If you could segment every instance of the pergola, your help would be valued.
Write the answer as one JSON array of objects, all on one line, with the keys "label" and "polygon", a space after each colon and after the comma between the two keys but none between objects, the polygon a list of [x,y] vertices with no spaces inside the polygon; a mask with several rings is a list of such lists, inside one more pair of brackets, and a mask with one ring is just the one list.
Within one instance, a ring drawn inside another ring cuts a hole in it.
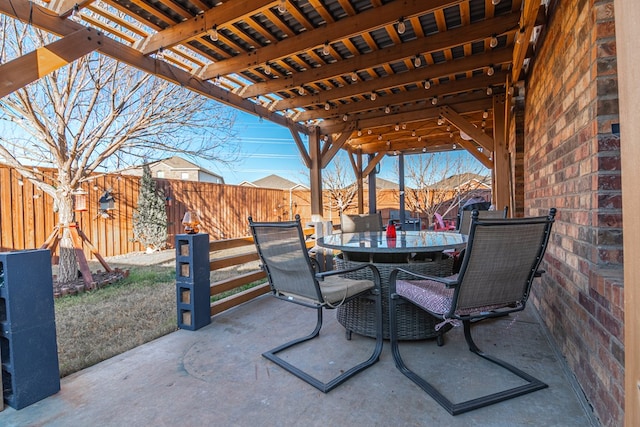
[{"label": "pergola", "polygon": [[[560,0],[101,0],[54,0],[42,6],[23,0],[0,0],[0,12],[60,36],[59,40],[32,53],[0,65],[0,97],[7,94],[94,50],[234,107],[289,128],[311,177],[312,213],[322,215],[321,173],[341,148],[349,154],[361,190],[359,200],[362,211],[362,182],[386,155],[465,149],[493,172],[493,203],[513,208],[518,202],[516,179],[523,159],[513,149],[513,142],[524,137],[514,104],[524,94],[526,75],[535,57],[537,37],[548,23],[546,11]],[[634,0],[614,0],[619,94],[624,231],[628,237],[640,234],[640,222],[634,219],[640,206],[636,188],[640,173],[635,160],[640,156],[638,109],[640,69],[634,55],[640,35],[640,13]],[[630,426],[640,420],[640,357],[640,322],[636,305],[640,272],[639,263],[627,262],[624,269],[625,328],[625,417]],[[635,260],[640,254],[638,239],[624,239],[624,260]],[[304,144],[301,135],[308,135],[309,145]],[[593,27],[601,17],[592,16]]]},{"label": "pergola", "polygon": [[[322,215],[321,171],[341,149],[348,151],[359,185],[359,209],[363,209],[363,180],[386,155],[465,149],[494,173],[494,202],[499,206],[512,205],[506,132],[511,113],[510,100],[519,93],[540,27],[545,21],[545,2],[514,0],[423,0],[401,1],[377,0],[316,0],[294,1],[283,0],[223,1],[197,0],[132,0],[98,1],[54,0],[44,7],[21,0],[0,0],[1,12],[63,37],[58,41],[0,67],[5,78],[0,86],[2,96],[93,50],[193,90],[214,99],[289,128],[306,166],[311,170],[312,214]],[[302,143],[301,134],[309,135],[308,147]]]}]

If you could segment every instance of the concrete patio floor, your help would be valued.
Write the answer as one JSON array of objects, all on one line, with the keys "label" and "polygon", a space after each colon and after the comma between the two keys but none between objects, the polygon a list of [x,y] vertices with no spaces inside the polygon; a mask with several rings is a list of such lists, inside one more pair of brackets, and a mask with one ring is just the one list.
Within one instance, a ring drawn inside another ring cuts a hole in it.
[{"label": "concrete patio floor", "polygon": [[[323,394],[262,357],[260,353],[314,328],[315,316],[311,310],[264,296],[214,317],[211,324],[197,331],[180,330],[62,379],[60,393],[18,411],[6,406],[0,414],[0,426],[11,426],[357,426],[599,426],[588,405],[556,351],[552,347],[533,307],[518,315],[486,321],[474,327],[474,337],[479,346],[488,353],[501,357],[546,382],[548,388],[498,404],[453,417],[396,369],[387,341],[379,362],[327,394]],[[401,350],[408,366],[425,373],[447,395],[457,400],[513,383],[513,379],[467,350],[461,328],[455,328],[447,334],[443,348],[431,340],[402,343]],[[319,338],[287,354],[294,363],[300,363],[327,379],[349,361],[364,360],[373,349],[374,340],[355,335],[351,341],[345,341],[344,328],[335,321],[335,312],[325,311],[325,327]]]}]

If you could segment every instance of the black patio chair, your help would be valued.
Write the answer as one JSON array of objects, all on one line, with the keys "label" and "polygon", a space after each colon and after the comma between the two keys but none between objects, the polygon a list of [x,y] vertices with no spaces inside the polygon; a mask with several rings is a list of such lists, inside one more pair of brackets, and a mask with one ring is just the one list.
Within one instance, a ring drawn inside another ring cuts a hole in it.
[{"label": "black patio chair", "polygon": [[[268,278],[273,296],[287,302],[291,302],[317,310],[317,320],[315,328],[309,335],[290,341],[264,353],[263,356],[323,392],[328,392],[354,375],[376,363],[379,359],[383,345],[382,304],[379,273],[375,266],[369,264],[345,270],[335,270],[319,273],[316,261],[309,257],[305,243],[299,216],[296,215],[295,221],[281,222],[255,222],[249,216],[249,222],[260,259]],[[317,337],[322,327],[323,319],[323,308],[332,309],[356,297],[372,294],[375,299],[375,312],[377,327],[375,348],[369,359],[343,371],[340,375],[325,383],[276,355],[296,345]],[[350,279],[341,276],[349,272],[356,271],[366,267],[372,270],[375,281]]]},{"label": "black patio chair", "polygon": [[[509,219],[479,219],[477,210],[473,213],[468,243],[459,274],[445,278],[426,276],[399,269],[392,272],[390,279],[390,338],[394,360],[397,368],[432,397],[450,413],[455,415],[493,404],[545,388],[546,384],[506,362],[482,352],[474,342],[471,335],[471,327],[478,320],[495,317],[524,310],[533,280],[540,274],[538,269],[546,249],[556,211],[553,207],[547,216]],[[470,351],[491,362],[506,369],[526,381],[526,384],[458,403],[454,403],[423,378],[407,367],[400,354],[397,335],[396,318],[397,305],[403,300],[407,301],[443,320],[442,324],[462,322],[466,341]],[[401,280],[396,277],[401,270],[418,280]]]}]

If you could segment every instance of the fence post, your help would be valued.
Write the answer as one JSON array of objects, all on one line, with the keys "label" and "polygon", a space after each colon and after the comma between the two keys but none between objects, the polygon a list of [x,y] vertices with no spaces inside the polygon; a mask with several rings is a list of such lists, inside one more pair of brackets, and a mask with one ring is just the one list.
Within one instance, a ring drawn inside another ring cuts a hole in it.
[{"label": "fence post", "polygon": [[177,306],[177,319],[178,327],[182,329],[196,330],[211,323],[210,282],[209,253],[209,235],[202,233],[198,234],[180,234],[176,236],[176,284]]}]

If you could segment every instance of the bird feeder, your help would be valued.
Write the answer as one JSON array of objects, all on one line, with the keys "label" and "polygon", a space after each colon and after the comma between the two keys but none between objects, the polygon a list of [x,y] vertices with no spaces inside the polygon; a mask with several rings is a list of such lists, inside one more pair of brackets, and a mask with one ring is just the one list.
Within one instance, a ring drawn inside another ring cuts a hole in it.
[{"label": "bird feeder", "polygon": [[115,209],[115,201],[112,194],[107,190],[105,191],[104,191],[99,200],[99,209],[104,212]]},{"label": "bird feeder", "polygon": [[79,187],[71,193],[73,198],[74,210],[79,212],[88,210],[87,197],[87,192],[80,187]]}]

